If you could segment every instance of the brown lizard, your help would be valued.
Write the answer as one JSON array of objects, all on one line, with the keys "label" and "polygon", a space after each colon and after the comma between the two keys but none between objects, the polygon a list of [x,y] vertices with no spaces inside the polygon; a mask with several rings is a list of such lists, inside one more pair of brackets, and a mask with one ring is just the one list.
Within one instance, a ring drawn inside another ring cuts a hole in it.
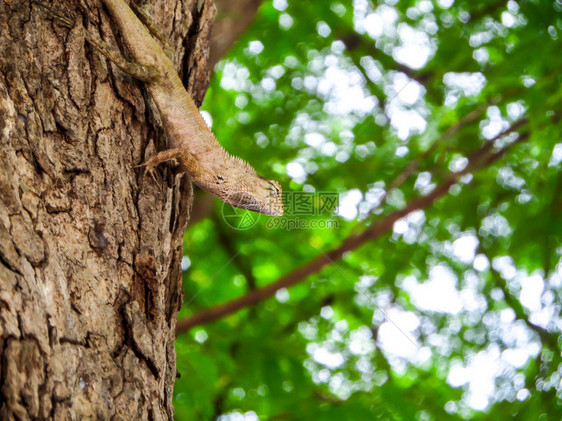
[{"label": "brown lizard", "polygon": [[[107,7],[119,27],[126,45],[134,59],[134,63],[126,62],[119,52],[89,31],[85,31],[85,39],[123,71],[144,82],[157,107],[170,143],[170,148],[160,152],[143,163],[151,174],[157,164],[176,158],[182,170],[187,172],[193,181],[204,190],[218,197],[226,203],[236,207],[274,216],[282,216],[284,211],[281,195],[281,185],[276,181],[263,178],[245,161],[226,152],[216,139],[206,124],[196,106],[184,87],[167,54],[154,37],[165,44],[166,41],[150,22],[149,18],[135,7],[135,11],[123,0],[102,0]],[[33,1],[45,9],[66,27],[73,27],[73,21],[57,13],[39,1]],[[141,15],[144,25],[136,14]]]}]

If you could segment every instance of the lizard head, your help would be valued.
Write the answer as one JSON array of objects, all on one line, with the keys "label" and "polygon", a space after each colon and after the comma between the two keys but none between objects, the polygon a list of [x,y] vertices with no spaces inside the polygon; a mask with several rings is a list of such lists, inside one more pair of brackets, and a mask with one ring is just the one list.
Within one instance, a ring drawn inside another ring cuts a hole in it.
[{"label": "lizard head", "polygon": [[230,187],[229,194],[221,197],[224,202],[236,207],[253,211],[267,215],[274,216],[282,216],[284,212],[284,208],[282,198],[282,189],[280,183],[274,180],[268,180],[256,174],[237,179]]}]

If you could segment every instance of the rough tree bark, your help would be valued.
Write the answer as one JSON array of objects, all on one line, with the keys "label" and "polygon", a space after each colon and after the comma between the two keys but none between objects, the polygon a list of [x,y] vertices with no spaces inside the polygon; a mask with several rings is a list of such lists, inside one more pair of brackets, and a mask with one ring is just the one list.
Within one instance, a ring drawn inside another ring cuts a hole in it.
[{"label": "rough tree bark", "polygon": [[[181,277],[182,241],[192,198],[191,182],[168,166],[162,165],[158,184],[134,167],[166,142],[142,84],[126,76],[85,43],[79,25],[70,30],[53,23],[51,18],[27,0],[2,0],[0,7],[0,419],[172,419],[172,390],[176,375],[174,345],[176,316],[182,300]],[[215,11],[212,0],[153,0],[150,11],[175,46],[174,59],[192,96],[200,103],[207,88],[206,62],[211,26]],[[119,32],[98,0],[75,0],[51,3],[67,15],[74,16],[113,45],[120,44]]]}]

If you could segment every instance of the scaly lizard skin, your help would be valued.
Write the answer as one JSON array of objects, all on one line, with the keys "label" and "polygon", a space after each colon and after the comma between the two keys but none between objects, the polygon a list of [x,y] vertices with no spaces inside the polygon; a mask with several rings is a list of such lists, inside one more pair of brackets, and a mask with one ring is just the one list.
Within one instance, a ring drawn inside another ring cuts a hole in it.
[{"label": "scaly lizard skin", "polygon": [[[86,39],[121,69],[144,82],[157,107],[170,142],[170,149],[163,151],[152,157],[145,164],[149,173],[159,163],[172,159],[177,159],[182,170],[186,171],[198,186],[233,206],[273,216],[282,216],[284,211],[281,195],[281,186],[277,181],[264,179],[248,164],[239,158],[229,155],[218,142],[206,124],[190,96],[185,89],[168,56],[146,27],[124,0],[102,0],[107,7],[119,27],[126,45],[136,63],[127,63],[110,47],[98,37],[86,31]],[[69,20],[54,13],[50,13],[68,27]],[[38,2],[43,8],[50,9]]]}]

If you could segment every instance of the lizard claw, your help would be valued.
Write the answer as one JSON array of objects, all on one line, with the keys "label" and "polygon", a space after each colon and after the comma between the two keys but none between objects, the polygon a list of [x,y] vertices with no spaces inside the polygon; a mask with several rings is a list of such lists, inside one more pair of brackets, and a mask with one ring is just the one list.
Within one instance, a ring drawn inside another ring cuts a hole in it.
[{"label": "lizard claw", "polygon": [[147,174],[151,177],[155,184],[159,185],[160,184],[155,175],[155,167],[153,166],[149,166],[147,165],[145,170]]},{"label": "lizard claw", "polygon": [[148,159],[148,161],[139,165],[134,166],[134,168],[138,168],[145,167],[145,173],[149,175],[156,184],[160,184],[156,178],[155,173],[155,166]]}]

